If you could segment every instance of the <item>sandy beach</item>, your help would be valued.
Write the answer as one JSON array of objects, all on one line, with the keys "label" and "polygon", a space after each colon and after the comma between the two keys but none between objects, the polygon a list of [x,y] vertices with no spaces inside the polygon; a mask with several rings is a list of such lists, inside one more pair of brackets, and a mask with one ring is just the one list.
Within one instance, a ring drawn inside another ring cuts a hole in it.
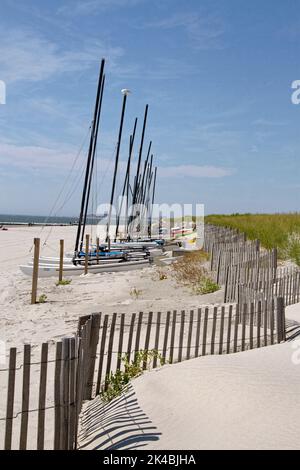
[{"label": "sandy beach", "polygon": [[[178,364],[168,365],[135,379],[127,392],[108,405],[103,405],[98,397],[85,405],[81,416],[79,445],[83,449],[133,448],[158,449],[259,449],[270,448],[299,449],[299,438],[300,426],[296,411],[300,407],[299,396],[300,384],[299,367],[291,360],[294,351],[292,342],[236,354],[203,357]],[[94,312],[113,313],[123,313],[193,309],[204,305],[221,304],[223,300],[223,290],[207,295],[196,295],[188,288],[179,286],[171,274],[170,268],[164,268],[167,278],[159,281],[159,269],[156,265],[139,271],[81,276],[73,278],[71,284],[57,287],[55,278],[39,279],[38,294],[48,296],[45,303],[30,306],[31,279],[20,272],[18,265],[30,260],[32,241],[35,236],[41,236],[42,256],[58,256],[59,239],[64,238],[66,251],[72,250],[76,227],[55,227],[51,228],[29,227],[9,227],[9,231],[1,232],[1,285],[0,304],[3,313],[0,320],[1,338],[5,342],[7,355],[10,347],[17,347],[17,364],[21,364],[23,344],[32,344],[32,361],[39,360],[42,342],[49,342],[49,377],[53,376],[53,364],[56,342],[64,336],[73,334],[76,330],[79,316]],[[31,370],[31,385],[30,408],[35,409],[38,396],[38,382],[39,366]],[[46,413],[46,425],[45,448],[51,448],[53,441],[53,413],[49,409]],[[300,304],[287,307],[286,314],[289,321],[300,323]],[[17,380],[16,412],[20,411],[22,372],[18,372]],[[53,383],[47,383],[47,405],[51,406],[53,402]],[[34,431],[28,435],[28,449],[36,447],[36,435]],[[0,391],[6,394],[7,378],[1,375]],[[32,412],[29,417],[29,425],[35,428],[37,415]],[[18,436],[15,432],[13,443],[14,448],[18,448]],[[0,409],[1,416],[5,416],[5,400]],[[131,295],[132,288],[140,293],[137,297]],[[0,426],[0,435],[4,433],[4,421]],[[116,409],[119,417],[118,424],[114,420]],[[17,417],[16,427],[21,423]]]},{"label": "sandy beach", "polygon": [[[6,231],[0,231],[0,253],[2,261],[0,273],[0,304],[2,313],[0,320],[1,340],[5,342],[6,352],[6,363],[1,365],[1,369],[7,367],[9,348],[17,347],[17,367],[22,362],[24,344],[32,344],[32,361],[39,361],[41,352],[41,344],[47,341],[49,345],[49,360],[55,360],[55,342],[67,335],[72,335],[77,331],[78,317],[95,312],[102,312],[106,314],[158,311],[165,312],[171,309],[190,309],[209,304],[222,303],[223,291],[201,296],[193,294],[190,289],[178,285],[171,275],[167,274],[167,279],[159,280],[158,268],[154,266],[137,271],[79,276],[73,277],[70,285],[56,287],[57,278],[38,279],[38,296],[43,294],[47,296],[47,302],[34,305],[30,305],[31,279],[20,272],[19,265],[30,260],[32,256],[31,248],[34,237],[41,237],[42,256],[59,256],[59,239],[64,239],[66,252],[73,249],[76,227],[22,227],[12,226]],[[37,405],[39,367],[37,366],[31,370],[31,385],[30,408],[35,409]],[[15,401],[15,412],[21,411],[22,370],[17,372],[17,381]],[[47,416],[46,448],[51,448],[53,440],[53,414],[50,410]],[[53,406],[53,383],[47,383],[47,405]],[[0,391],[6,395],[7,383],[7,375],[3,372],[0,376]],[[34,434],[29,436],[28,448],[34,448],[36,443]],[[5,399],[0,405],[0,417],[5,416]],[[36,427],[36,417],[33,412],[29,417],[30,424]],[[0,435],[3,436],[5,421],[0,423]],[[18,448],[18,436],[15,432],[13,445]],[[138,298],[130,294],[134,288],[139,292]],[[50,363],[48,373],[49,378],[53,372],[53,364]],[[16,419],[16,427],[20,424]]]},{"label": "sandy beach", "polygon": [[[70,285],[57,287],[55,278],[40,279],[38,286],[38,296],[43,294],[47,296],[47,300],[44,304],[30,305],[31,278],[24,275],[19,269],[19,265],[28,261],[32,256],[31,250],[33,238],[37,236],[41,236],[42,256],[58,256],[59,250],[59,240],[64,238],[66,252],[73,249],[76,227],[53,227],[45,246],[43,242],[49,233],[49,227],[44,228],[38,227],[9,227],[8,232],[0,232],[0,254],[2,261],[0,272],[1,285],[0,290],[0,304],[4,313],[1,317],[0,324],[2,335],[9,346],[20,346],[25,343],[40,344],[41,342],[59,338],[76,330],[78,318],[82,315],[98,312],[109,314],[114,312],[121,313],[133,312],[166,311],[170,309],[186,309],[195,308],[201,305],[223,302],[223,290],[203,296],[193,294],[190,289],[179,286],[171,276],[167,274],[167,279],[159,281],[158,270],[155,266],[136,271],[101,274],[91,274],[73,277]],[[133,288],[140,292],[137,298],[130,294]]]}]

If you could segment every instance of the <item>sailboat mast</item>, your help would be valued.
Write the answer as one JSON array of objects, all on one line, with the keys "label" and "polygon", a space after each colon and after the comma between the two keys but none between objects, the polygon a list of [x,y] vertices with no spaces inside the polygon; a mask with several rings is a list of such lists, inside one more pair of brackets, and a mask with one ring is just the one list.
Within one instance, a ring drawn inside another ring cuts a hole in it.
[{"label": "sailboat mast", "polygon": [[143,197],[143,193],[145,178],[148,165],[149,159],[152,143],[152,141],[150,141],[147,154],[147,157],[145,161],[143,175],[142,179],[141,188],[139,188],[137,199],[138,199],[137,202],[139,203],[142,201]]},{"label": "sailboat mast", "polygon": [[136,204],[137,200],[137,196],[139,187],[139,183],[140,171],[142,156],[145,133],[148,111],[148,105],[147,103],[145,110],[143,125],[141,140],[140,146],[139,153],[137,168],[135,184],[133,198],[133,205]]},{"label": "sailboat mast", "polygon": [[[137,121],[137,117],[135,120],[133,132],[130,136],[129,151],[129,155],[127,165],[126,173],[123,187],[121,203],[118,214],[117,219],[115,237],[115,242],[116,240],[118,235],[120,219],[122,209],[123,205],[123,201],[125,196],[125,192],[127,192],[127,199],[128,197],[128,192],[130,176],[130,171],[131,161],[134,143],[136,131]],[[128,198],[126,201],[126,209],[125,224],[127,224],[128,206]]]},{"label": "sailboat mast", "polygon": [[125,89],[123,90],[122,91],[123,97],[123,101],[121,115],[119,130],[118,140],[117,147],[115,162],[114,173],[112,187],[110,203],[109,210],[107,226],[106,235],[106,241],[108,241],[109,237],[109,233],[111,221],[112,207],[114,199],[115,189],[116,183],[116,179],[118,168],[119,157],[121,144],[122,135],[124,119],[127,97],[130,92],[129,90]]},{"label": "sailboat mast", "polygon": [[91,165],[93,146],[94,139],[97,122],[97,118],[99,107],[99,103],[103,78],[105,61],[106,60],[102,59],[100,69],[98,84],[95,107],[91,133],[87,162],[84,183],[81,204],[80,214],[78,223],[77,232],[74,251],[74,257],[77,256],[83,220],[86,201],[87,193],[87,187],[90,173],[91,169]]},{"label": "sailboat mast", "polygon": [[149,236],[151,239],[152,233],[152,222],[153,208],[155,197],[156,186],[157,172],[157,167],[155,167],[154,175],[153,188],[151,205],[149,222],[148,231]]},{"label": "sailboat mast", "polygon": [[105,80],[105,75],[103,75],[102,85],[100,95],[99,107],[98,111],[96,128],[95,133],[93,145],[92,158],[91,165],[91,169],[89,177],[88,187],[86,200],[85,207],[84,215],[80,245],[80,251],[82,251],[83,247],[84,237],[87,217],[90,195],[91,187],[93,176],[93,172],[95,160],[96,151],[98,135],[100,119],[102,104],[103,95]]}]

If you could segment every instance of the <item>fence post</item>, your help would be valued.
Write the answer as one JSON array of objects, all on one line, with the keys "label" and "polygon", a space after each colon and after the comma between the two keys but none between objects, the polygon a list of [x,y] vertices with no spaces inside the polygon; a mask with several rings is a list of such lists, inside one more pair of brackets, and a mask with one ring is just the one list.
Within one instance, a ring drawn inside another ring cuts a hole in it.
[{"label": "fence post", "polygon": [[6,418],[5,437],[4,450],[11,450],[12,439],[13,421],[14,402],[15,390],[15,378],[16,364],[16,360],[17,348],[10,348],[9,365],[8,385],[7,392],[7,397]]},{"label": "fence post", "polygon": [[48,343],[42,343],[41,358],[40,372],[39,395],[39,400],[38,423],[37,450],[44,450],[45,421],[45,407],[46,403],[47,381],[47,376],[48,354]]},{"label": "fence post", "polygon": [[63,278],[63,266],[64,248],[64,240],[60,240],[60,256],[59,273],[59,282],[62,282]]},{"label": "fence post", "polygon": [[23,371],[22,406],[21,422],[20,435],[20,441],[19,450],[26,450],[27,446],[28,421],[29,413],[30,386],[30,370],[31,350],[31,346],[28,344],[24,344],[23,367]]},{"label": "fence post", "polygon": [[54,450],[61,450],[60,444],[61,438],[61,416],[62,412],[61,405],[61,379],[62,357],[62,342],[58,342],[56,345],[55,369],[54,395],[55,410],[54,433]]},{"label": "fence post", "polygon": [[37,292],[38,276],[39,264],[40,244],[40,239],[38,238],[34,238],[34,257],[33,268],[32,283],[31,304],[36,304]]},{"label": "fence post", "polygon": [[69,429],[70,407],[70,399],[69,401],[70,393],[70,378],[69,374],[70,368],[70,338],[65,337],[62,341],[62,367],[61,384],[62,386],[61,391],[61,395],[62,399],[61,401],[63,406],[62,410],[61,423],[61,432],[60,439],[61,437],[61,442],[60,446],[61,450],[68,450],[69,436]]},{"label": "fence post", "polygon": [[284,300],[282,297],[278,297],[280,298],[277,298],[277,313],[276,311],[277,317],[276,316],[277,324],[277,339],[278,343],[279,343],[286,340],[285,327],[285,311]]},{"label": "fence post", "polygon": [[90,355],[87,383],[86,393],[85,398],[89,400],[92,399],[93,384],[94,380],[95,364],[96,359],[97,347],[99,340],[100,325],[101,319],[101,314],[91,314],[91,331],[89,349],[89,357]]}]

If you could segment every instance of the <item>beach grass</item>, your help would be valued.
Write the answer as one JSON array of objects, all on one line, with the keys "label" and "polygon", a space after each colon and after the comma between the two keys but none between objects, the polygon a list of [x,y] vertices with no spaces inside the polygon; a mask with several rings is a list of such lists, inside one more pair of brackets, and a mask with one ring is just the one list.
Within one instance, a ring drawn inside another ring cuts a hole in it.
[{"label": "beach grass", "polygon": [[300,213],[279,213],[275,214],[242,214],[220,215],[210,215],[205,217],[205,222],[211,224],[224,226],[236,229],[247,234],[247,237],[252,240],[259,239],[262,246],[268,249],[277,247],[279,251],[279,255],[281,259],[289,259],[300,265]]}]

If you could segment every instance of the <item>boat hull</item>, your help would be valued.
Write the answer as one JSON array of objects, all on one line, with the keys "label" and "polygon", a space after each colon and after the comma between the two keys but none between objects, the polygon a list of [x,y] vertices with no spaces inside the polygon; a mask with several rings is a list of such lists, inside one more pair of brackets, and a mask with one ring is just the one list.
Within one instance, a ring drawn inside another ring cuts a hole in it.
[{"label": "boat hull", "polygon": [[[94,274],[114,272],[119,272],[140,269],[150,266],[149,260],[139,260],[137,261],[129,261],[109,263],[105,263],[97,265],[90,265],[88,271]],[[39,278],[52,277],[58,277],[59,271],[59,267],[55,265],[43,265],[43,264],[39,266]],[[84,266],[65,265],[63,269],[63,277],[69,277],[78,276],[84,274]],[[33,269],[33,265],[21,265],[20,269],[25,275],[32,276]]]}]

